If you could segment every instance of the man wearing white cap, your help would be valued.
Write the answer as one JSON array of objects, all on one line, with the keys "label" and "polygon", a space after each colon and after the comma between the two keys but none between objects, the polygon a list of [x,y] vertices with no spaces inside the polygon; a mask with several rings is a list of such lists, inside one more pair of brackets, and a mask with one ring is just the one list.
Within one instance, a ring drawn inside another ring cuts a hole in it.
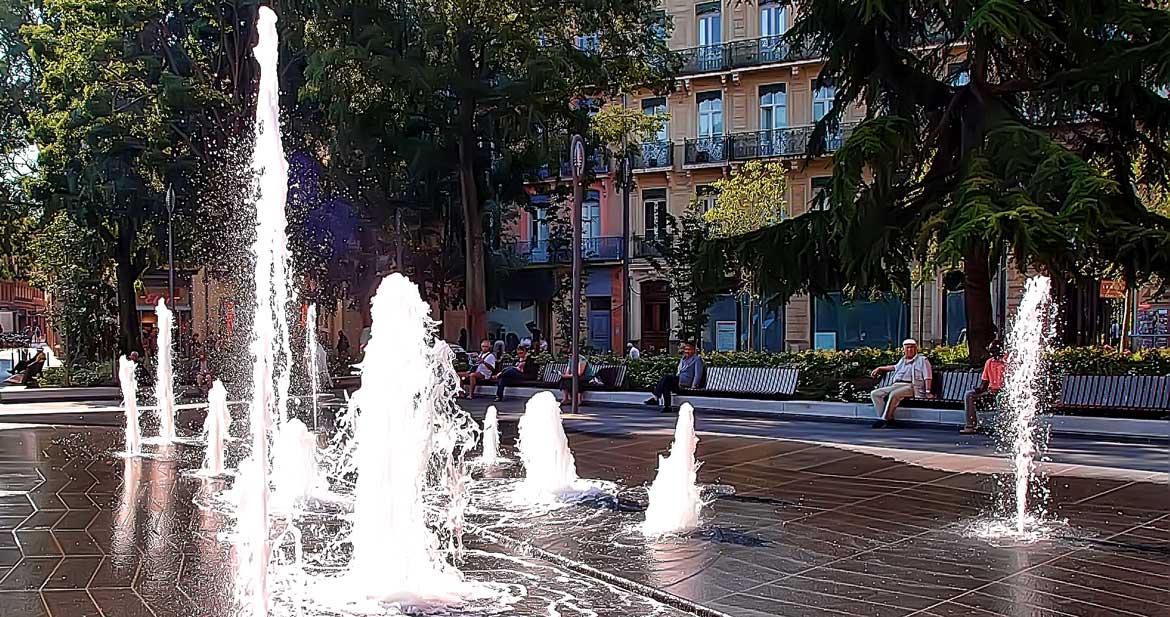
[{"label": "man wearing white cap", "polygon": [[878,418],[873,424],[873,428],[884,428],[893,426],[897,406],[904,399],[912,397],[921,398],[934,398],[931,392],[932,370],[930,363],[924,355],[918,354],[918,345],[915,339],[905,339],[902,344],[905,355],[894,365],[878,367],[871,372],[871,377],[877,378],[888,372],[893,372],[892,382],[889,386],[876,388],[870,395]]}]

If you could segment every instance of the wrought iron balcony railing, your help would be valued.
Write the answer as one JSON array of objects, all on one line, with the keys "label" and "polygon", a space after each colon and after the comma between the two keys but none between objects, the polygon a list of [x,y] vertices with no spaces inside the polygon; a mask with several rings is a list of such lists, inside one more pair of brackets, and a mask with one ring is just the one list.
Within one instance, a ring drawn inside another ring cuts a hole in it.
[{"label": "wrought iron balcony railing", "polygon": [[685,140],[684,147],[684,164],[689,165],[726,162],[728,158],[728,135],[714,135]]},{"label": "wrought iron balcony railing", "polygon": [[[814,125],[807,125],[717,136],[686,140],[684,165],[696,165],[762,158],[791,157],[802,156],[806,153],[814,129]],[[840,148],[845,139],[849,136],[856,124],[845,124],[840,126],[826,138],[826,152],[833,152]]]},{"label": "wrought iron balcony railing", "polygon": [[673,142],[667,141],[662,142],[652,142],[640,144],[640,153],[633,158],[633,169],[646,169],[667,168],[672,167],[674,158],[673,154],[674,146]]},{"label": "wrought iron balcony railing", "polygon": [[[516,242],[513,247],[513,254],[522,261],[530,265],[549,264],[570,264],[572,252],[570,247],[563,241],[554,242],[545,240],[543,241],[526,241]],[[587,262],[621,261],[624,257],[623,244],[621,236],[585,237],[582,244],[582,260]]]},{"label": "wrought iron balcony railing", "polygon": [[655,232],[648,232],[647,236],[633,236],[631,239],[631,251],[633,259],[644,258],[661,258],[663,255],[661,248],[662,244],[662,238],[656,238]]},{"label": "wrought iron balcony railing", "polygon": [[[681,75],[690,75],[781,63],[814,60],[821,56],[817,51],[790,45],[783,36],[767,36],[758,38],[738,40],[717,44],[680,49],[675,52],[681,57],[681,67],[679,71]],[[931,33],[918,42],[911,43],[911,47],[936,45],[945,41],[947,36],[939,33]]]}]

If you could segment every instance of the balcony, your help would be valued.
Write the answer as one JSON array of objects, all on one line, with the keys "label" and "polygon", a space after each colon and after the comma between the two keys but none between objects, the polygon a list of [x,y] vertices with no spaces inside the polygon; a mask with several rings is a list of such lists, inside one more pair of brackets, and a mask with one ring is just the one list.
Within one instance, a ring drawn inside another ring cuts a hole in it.
[{"label": "balcony", "polygon": [[728,143],[731,136],[727,135],[714,135],[685,140],[684,147],[684,165],[700,165],[716,163],[723,163],[728,161]]},{"label": "balcony", "polygon": [[[570,264],[572,252],[570,247],[563,242],[554,242],[546,240],[532,242],[528,241],[516,242],[513,249],[514,255],[528,265],[556,264]],[[624,256],[622,236],[586,237],[582,245],[582,261],[587,262],[621,261]]]},{"label": "balcony", "polygon": [[725,71],[725,70],[815,59],[817,54],[791,47],[780,35],[751,39],[739,40],[713,45],[682,49],[677,52],[682,58],[681,75],[689,75]]},{"label": "balcony", "polygon": [[641,170],[668,168],[673,167],[673,158],[674,143],[667,141],[663,142],[652,142],[640,144],[640,153],[633,157],[633,170]]},{"label": "balcony", "polygon": [[[560,179],[568,179],[572,177],[571,163],[568,157],[567,146],[562,156],[558,160],[540,166],[527,174],[527,181],[534,182],[550,181]],[[609,159],[607,153],[602,149],[597,149],[587,158],[586,169],[587,174],[592,173],[595,177],[607,175],[610,171]]]},{"label": "balcony", "polygon": [[633,259],[646,258],[660,258],[663,256],[659,241],[652,236],[645,237],[639,236],[634,236],[630,239],[632,244],[631,251]]}]

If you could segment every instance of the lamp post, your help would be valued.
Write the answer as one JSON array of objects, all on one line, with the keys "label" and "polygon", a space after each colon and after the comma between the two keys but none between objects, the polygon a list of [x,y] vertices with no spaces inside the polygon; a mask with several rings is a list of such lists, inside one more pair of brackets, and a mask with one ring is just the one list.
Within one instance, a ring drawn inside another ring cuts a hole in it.
[{"label": "lamp post", "polygon": [[619,346],[619,353],[624,353],[626,343],[633,339],[630,333],[631,313],[631,291],[632,287],[630,277],[630,247],[631,243],[630,232],[630,196],[633,182],[632,161],[624,137],[623,139],[623,152],[619,172],[622,185],[623,201],[623,252],[622,256],[623,276],[622,315],[622,330],[623,338]]},{"label": "lamp post", "polygon": [[173,253],[173,222],[174,194],[172,185],[168,184],[166,196],[166,204],[168,215],[168,301],[170,310],[174,310],[175,300],[174,270]]},{"label": "lamp post", "polygon": [[581,214],[583,198],[583,181],[585,162],[585,152],[583,138],[578,134],[574,134],[571,140],[570,152],[573,188],[572,227],[571,249],[572,253],[571,292],[571,355],[570,368],[572,387],[571,412],[576,414],[579,408],[578,399],[580,388],[579,366],[580,362],[580,316],[581,304],[580,281],[582,265],[581,258]]}]

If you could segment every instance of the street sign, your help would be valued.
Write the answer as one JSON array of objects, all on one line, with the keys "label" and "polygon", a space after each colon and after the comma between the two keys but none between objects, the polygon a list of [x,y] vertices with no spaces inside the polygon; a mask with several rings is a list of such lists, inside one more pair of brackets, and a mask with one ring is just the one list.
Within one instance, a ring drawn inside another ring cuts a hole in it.
[{"label": "street sign", "polygon": [[585,149],[582,137],[579,135],[573,135],[571,142],[571,163],[573,179],[578,180],[584,175],[585,165]]},{"label": "street sign", "polygon": [[1124,299],[1126,288],[1124,280],[1100,280],[1100,288],[1099,297],[1103,299]]}]

